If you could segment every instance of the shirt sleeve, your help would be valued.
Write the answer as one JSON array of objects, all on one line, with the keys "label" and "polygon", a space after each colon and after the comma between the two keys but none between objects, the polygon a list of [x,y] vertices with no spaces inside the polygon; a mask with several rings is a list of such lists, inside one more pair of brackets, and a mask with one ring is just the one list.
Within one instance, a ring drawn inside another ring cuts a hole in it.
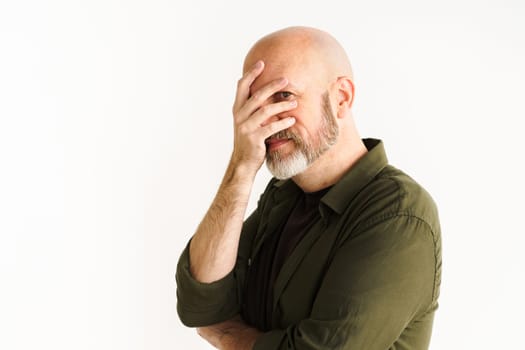
[{"label": "shirt sleeve", "polygon": [[[271,349],[353,349],[382,350],[389,349],[394,343],[417,344],[413,349],[426,349],[429,343],[433,313],[437,305],[437,291],[440,266],[440,242],[428,224],[418,218],[406,215],[384,219],[369,226],[360,233],[349,238],[339,246],[328,268],[313,305],[310,317],[282,330],[273,330],[262,335],[254,346],[254,350]],[[402,337],[413,337],[409,342]],[[422,321],[411,323],[415,319]]]},{"label": "shirt sleeve", "polygon": [[177,311],[182,323],[189,327],[202,327],[225,321],[239,313],[241,300],[241,289],[243,282],[252,240],[256,232],[260,217],[257,209],[244,221],[240,239],[237,259],[234,269],[221,279],[210,283],[203,283],[194,279],[190,271],[189,242],[181,255],[178,262],[176,275],[177,291]]}]

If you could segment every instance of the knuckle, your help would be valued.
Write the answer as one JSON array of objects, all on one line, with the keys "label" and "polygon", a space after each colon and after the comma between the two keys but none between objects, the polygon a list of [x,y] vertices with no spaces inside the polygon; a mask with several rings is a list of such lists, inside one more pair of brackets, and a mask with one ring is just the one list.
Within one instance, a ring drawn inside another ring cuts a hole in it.
[{"label": "knuckle", "polygon": [[237,128],[240,134],[247,134],[248,132],[248,128],[247,128],[246,124],[239,124]]},{"label": "knuckle", "polygon": [[273,122],[268,125],[268,128],[271,133],[274,133],[280,130],[281,126],[279,122]]},{"label": "knuckle", "polygon": [[282,86],[283,81],[279,79],[280,80],[276,80],[269,84],[268,88],[272,90],[270,91],[275,91],[281,88]]},{"label": "knuckle", "polygon": [[260,102],[262,99],[262,95],[260,91],[258,91],[254,93],[251,97],[251,99],[257,102]]},{"label": "knuckle", "polygon": [[245,113],[246,113],[245,108],[245,106],[239,103],[235,103],[233,107],[232,112],[234,116],[234,118],[242,118]]},{"label": "knuckle", "polygon": [[282,80],[278,79],[279,80],[275,80],[271,82],[270,86],[274,89],[281,86],[282,82]]},{"label": "knuckle", "polygon": [[266,115],[271,114],[273,107],[272,109],[271,105],[265,105],[261,107],[260,106],[260,110],[262,114]]}]

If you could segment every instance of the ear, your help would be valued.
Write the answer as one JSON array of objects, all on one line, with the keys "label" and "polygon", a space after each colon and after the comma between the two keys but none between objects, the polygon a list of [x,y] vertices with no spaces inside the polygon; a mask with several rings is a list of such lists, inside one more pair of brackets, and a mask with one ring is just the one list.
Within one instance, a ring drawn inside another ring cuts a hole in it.
[{"label": "ear", "polygon": [[354,85],[351,79],[347,76],[337,77],[336,85],[337,91],[337,106],[338,116],[341,117],[345,115],[351,108],[353,103],[354,97]]}]

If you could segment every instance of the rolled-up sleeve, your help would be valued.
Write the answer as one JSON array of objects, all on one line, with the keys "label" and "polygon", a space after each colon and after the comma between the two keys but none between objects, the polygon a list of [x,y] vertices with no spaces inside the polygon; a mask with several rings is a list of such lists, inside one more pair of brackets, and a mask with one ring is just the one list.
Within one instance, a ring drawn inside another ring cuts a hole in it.
[{"label": "rolled-up sleeve", "polygon": [[182,322],[187,326],[191,327],[204,326],[223,321],[229,317],[233,317],[238,311],[238,305],[236,291],[235,269],[221,279],[211,283],[202,283],[194,279],[190,272],[189,259],[189,243],[181,255],[178,263],[176,276],[177,288],[177,311]]},{"label": "rolled-up sleeve", "polygon": [[176,275],[177,293],[177,311],[182,323],[189,327],[200,327],[214,324],[230,319],[240,311],[241,299],[241,289],[243,282],[252,240],[256,232],[259,218],[257,209],[244,222],[241,235],[235,268],[221,279],[210,283],[203,283],[196,280],[192,275],[190,269],[189,242],[178,260]]},{"label": "rolled-up sleeve", "polygon": [[430,337],[433,313],[437,306],[437,289],[439,285],[441,263],[440,258],[440,237],[434,233],[428,224],[416,217],[402,215],[377,221],[370,225],[360,233],[348,239],[339,246],[327,270],[313,305],[310,317],[281,330],[273,330],[261,336],[255,344],[254,350],[273,349],[352,349],[383,350],[397,347],[393,344],[413,344],[410,348],[403,345],[402,349],[420,349],[427,348]]}]

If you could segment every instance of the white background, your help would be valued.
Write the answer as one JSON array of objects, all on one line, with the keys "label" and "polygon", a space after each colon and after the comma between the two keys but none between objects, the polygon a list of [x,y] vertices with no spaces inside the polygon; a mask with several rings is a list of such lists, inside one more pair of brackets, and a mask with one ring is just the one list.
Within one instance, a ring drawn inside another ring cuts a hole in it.
[{"label": "white background", "polygon": [[[289,25],[311,25],[331,32],[348,51],[355,71],[356,94],[355,113],[362,136],[383,138],[391,163],[406,171],[429,190],[439,206],[443,232],[443,275],[442,290],[431,349],[515,349],[523,347],[524,243],[523,135],[525,62],[525,4],[520,0],[436,1],[290,1],[239,2],[143,0],[42,1],[0,0],[0,349],[211,349],[193,331],[182,326],[175,312],[175,267],[178,256],[206,210],[221,179],[232,146],[231,106],[244,55],[253,42],[264,34]],[[250,209],[270,176],[264,168],[257,178]]]}]

